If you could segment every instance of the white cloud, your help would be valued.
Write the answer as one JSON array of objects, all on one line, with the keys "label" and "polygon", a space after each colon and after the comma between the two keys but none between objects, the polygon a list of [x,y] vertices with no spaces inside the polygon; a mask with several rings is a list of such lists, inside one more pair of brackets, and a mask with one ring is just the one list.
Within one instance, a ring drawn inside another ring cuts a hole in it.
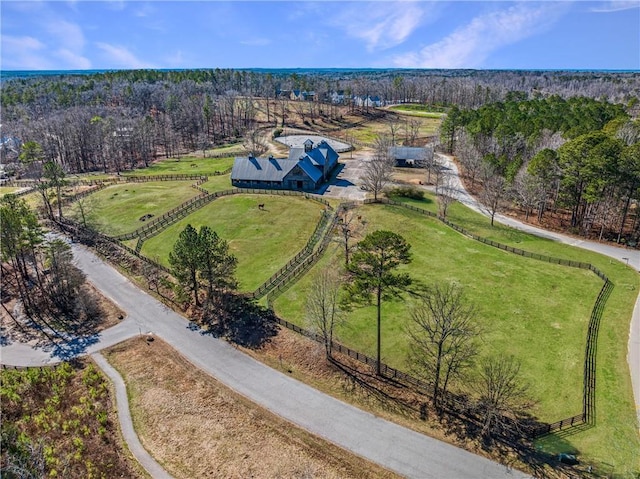
[{"label": "white cloud", "polygon": [[423,22],[427,16],[428,2],[395,1],[397,2],[355,2],[337,15],[330,23],[344,30],[349,36],[363,40],[366,44],[369,51],[394,47],[404,42]]},{"label": "white cloud", "polygon": [[59,58],[65,62],[66,68],[81,70],[91,69],[91,61],[85,57],[67,49],[62,49],[56,50],[55,56]]},{"label": "white cloud", "polygon": [[57,19],[50,22],[45,26],[48,32],[58,38],[59,43],[61,47],[77,52],[82,50],[85,44],[85,39],[83,31],[79,25],[61,19]]},{"label": "white cloud", "polygon": [[16,36],[2,35],[0,39],[1,45],[2,55],[1,59],[2,63],[2,69],[31,70],[43,70],[52,69],[53,66],[46,54],[45,44],[36,38],[29,36]]},{"label": "white cloud", "polygon": [[496,50],[543,31],[556,21],[561,13],[567,8],[569,4],[555,3],[530,3],[524,2],[503,10],[496,11],[481,15],[475,18],[468,24],[459,28],[442,40],[427,46],[416,52],[411,52],[394,57],[393,61],[397,67],[426,68],[467,68],[482,67],[486,59]]},{"label": "white cloud", "polygon": [[107,0],[105,4],[110,9],[116,11],[121,11],[125,9],[126,3],[124,0]]},{"label": "white cloud", "polygon": [[146,62],[139,59],[125,47],[97,41],[96,46],[102,50],[106,55],[107,61],[111,63],[113,67],[138,69],[147,68],[155,68],[152,64]]},{"label": "white cloud", "polygon": [[149,3],[144,3],[138,8],[136,10],[134,14],[136,17],[143,18],[147,17],[155,13],[156,12],[156,8],[155,8]]},{"label": "white cloud", "polygon": [[590,11],[595,12],[604,13],[613,12],[632,9],[640,8],[640,0],[610,0],[599,5],[591,8]]},{"label": "white cloud", "polygon": [[165,64],[173,68],[189,67],[189,60],[184,54],[182,50],[178,50],[173,53],[165,57]]}]

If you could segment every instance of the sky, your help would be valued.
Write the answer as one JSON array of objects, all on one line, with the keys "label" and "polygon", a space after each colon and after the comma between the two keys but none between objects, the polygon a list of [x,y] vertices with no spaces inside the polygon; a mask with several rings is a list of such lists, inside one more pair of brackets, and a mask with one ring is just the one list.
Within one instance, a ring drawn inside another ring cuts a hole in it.
[{"label": "sky", "polygon": [[179,68],[426,68],[640,70],[640,1],[411,1],[225,1],[115,0],[109,1],[75,0],[64,1],[0,0],[0,70],[57,70]]}]

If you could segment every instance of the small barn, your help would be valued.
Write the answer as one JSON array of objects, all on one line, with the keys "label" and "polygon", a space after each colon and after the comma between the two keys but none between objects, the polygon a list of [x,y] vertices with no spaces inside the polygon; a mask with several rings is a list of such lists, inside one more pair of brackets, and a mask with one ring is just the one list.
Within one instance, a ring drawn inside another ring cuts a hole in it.
[{"label": "small barn", "polygon": [[395,165],[399,167],[414,167],[423,168],[427,166],[428,162],[432,161],[434,153],[433,151],[433,147],[391,147],[389,150],[389,156],[395,160]]}]

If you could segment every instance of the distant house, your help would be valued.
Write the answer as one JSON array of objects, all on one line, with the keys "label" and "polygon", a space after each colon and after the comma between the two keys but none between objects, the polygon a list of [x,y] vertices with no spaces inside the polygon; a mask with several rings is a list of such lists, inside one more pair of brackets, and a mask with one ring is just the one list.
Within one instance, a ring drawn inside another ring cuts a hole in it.
[{"label": "distant house", "polygon": [[353,96],[353,100],[356,106],[363,107],[378,107],[383,106],[384,102],[381,100],[379,96],[374,96],[366,95],[364,96]]},{"label": "distant house", "polygon": [[395,160],[395,164],[399,167],[419,167],[423,168],[427,166],[428,162],[432,160],[434,154],[433,147],[430,146],[426,147],[393,147],[389,148],[389,156]]},{"label": "distant house", "polygon": [[324,182],[329,178],[338,161],[339,156],[329,144],[322,140],[315,148],[311,140],[307,140],[302,148],[291,148],[288,158],[282,158],[278,159],[271,156],[267,158],[245,157],[239,157],[235,159],[231,175],[232,185],[236,187],[251,188],[285,189],[289,190],[310,191],[316,190]]},{"label": "distant house", "polygon": [[3,162],[7,162],[17,160],[19,154],[22,147],[22,142],[19,138],[15,137],[2,137],[0,140],[0,158]]},{"label": "distant house", "polygon": [[315,92],[312,91],[308,92],[309,91],[292,90],[290,93],[290,99],[296,101],[314,101],[316,96]]},{"label": "distant house", "polygon": [[340,91],[335,91],[330,94],[329,97],[330,102],[334,104],[343,104],[345,101],[345,92],[342,90],[338,90]]}]

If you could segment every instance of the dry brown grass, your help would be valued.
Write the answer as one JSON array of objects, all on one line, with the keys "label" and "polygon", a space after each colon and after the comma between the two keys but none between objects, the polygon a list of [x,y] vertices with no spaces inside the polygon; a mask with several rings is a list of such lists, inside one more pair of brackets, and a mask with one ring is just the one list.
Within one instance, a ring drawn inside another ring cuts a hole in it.
[{"label": "dry brown grass", "polygon": [[248,478],[315,478],[397,477],[391,473],[296,427],[240,396],[196,368],[178,353],[162,341],[157,340],[150,344],[137,338],[110,349],[106,354],[107,358],[123,375],[127,384],[135,427],[145,448],[172,474],[179,478],[226,477]]}]

